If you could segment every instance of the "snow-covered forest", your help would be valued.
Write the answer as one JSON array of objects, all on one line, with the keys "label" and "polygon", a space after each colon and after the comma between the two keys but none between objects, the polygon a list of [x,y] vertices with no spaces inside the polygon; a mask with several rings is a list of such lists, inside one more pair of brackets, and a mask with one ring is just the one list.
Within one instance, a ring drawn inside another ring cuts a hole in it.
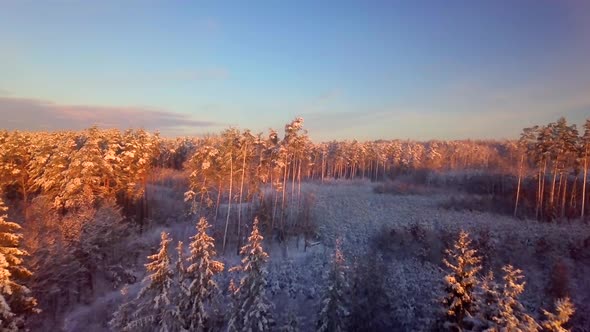
[{"label": "snow-covered forest", "polygon": [[280,131],[258,133],[232,127],[208,137],[165,138],[141,129],[124,131],[94,127],[81,131],[39,132],[0,131],[0,331],[534,331],[590,331],[590,189],[587,185],[590,153],[590,118],[579,128],[560,117],[556,122],[524,129],[517,140],[410,141],[402,140],[312,142],[301,118],[295,118]]}]

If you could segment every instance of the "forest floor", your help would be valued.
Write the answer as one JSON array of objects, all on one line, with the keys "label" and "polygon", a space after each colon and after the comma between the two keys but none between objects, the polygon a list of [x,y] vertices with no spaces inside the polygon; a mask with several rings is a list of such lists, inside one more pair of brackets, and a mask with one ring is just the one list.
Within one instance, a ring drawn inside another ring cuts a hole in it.
[{"label": "forest floor", "polygon": [[[324,184],[304,184],[303,191],[313,195],[312,219],[318,226],[321,244],[304,251],[302,245],[296,246],[294,238],[285,247],[267,238],[267,247],[271,257],[269,268],[270,294],[275,306],[275,317],[279,326],[284,323],[288,314],[298,315],[301,331],[313,330],[323,283],[323,277],[336,239],[342,239],[344,251],[351,275],[355,271],[355,267],[372,256],[382,257],[383,264],[379,273],[384,277],[380,286],[389,299],[388,311],[380,318],[384,325],[400,331],[418,331],[431,329],[440,312],[438,301],[444,293],[442,260],[445,247],[454,240],[460,229],[468,231],[484,258],[484,268],[493,270],[498,279],[501,275],[501,266],[511,264],[525,272],[527,285],[522,301],[532,314],[539,317],[540,308],[552,309],[553,296],[565,292],[571,294],[578,310],[575,318],[576,326],[589,328],[590,324],[590,259],[590,250],[585,249],[583,241],[590,238],[590,226],[579,223],[543,223],[487,213],[448,210],[441,207],[441,202],[450,197],[443,192],[415,195],[376,194],[373,183],[361,181],[351,182],[332,181]],[[114,311],[121,300],[120,291],[111,289],[103,291],[91,305],[76,308],[66,318],[65,331],[106,331],[105,316]],[[175,240],[182,240],[186,244],[195,231],[194,224],[181,212],[143,234],[136,242],[145,244],[133,269],[139,282],[143,277],[144,257],[157,247],[159,231],[168,230]],[[229,268],[240,263],[233,244],[222,259]],[[220,288],[226,289],[229,279],[238,277],[225,272],[219,282]],[[557,262],[566,268],[561,277],[551,276]],[[130,286],[130,295],[137,291],[140,283]]]}]

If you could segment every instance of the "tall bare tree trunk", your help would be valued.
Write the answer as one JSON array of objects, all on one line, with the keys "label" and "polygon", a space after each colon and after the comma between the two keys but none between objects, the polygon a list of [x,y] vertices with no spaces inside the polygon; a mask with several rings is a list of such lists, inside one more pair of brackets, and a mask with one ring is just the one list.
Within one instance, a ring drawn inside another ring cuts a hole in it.
[{"label": "tall bare tree trunk", "polygon": [[298,173],[297,177],[298,185],[298,192],[297,199],[298,205],[297,203],[298,208],[300,207],[301,197],[301,172],[302,164],[301,159],[298,166]]},{"label": "tall bare tree trunk", "polygon": [[243,188],[245,175],[246,171],[245,167],[246,167],[247,148],[247,144],[246,142],[244,149],[244,154],[243,158],[242,169],[240,189],[239,199],[238,212],[238,221],[237,238],[238,236],[237,243],[237,255],[241,254],[240,253],[241,245],[241,224],[242,206]]},{"label": "tall bare tree trunk", "polygon": [[573,211],[575,208],[577,203],[576,198],[577,200],[577,189],[578,185],[577,182],[579,178],[579,173],[576,173],[575,178],[573,182],[572,190],[570,194],[570,204],[569,202],[570,211]]},{"label": "tall bare tree trunk", "polygon": [[230,151],[230,180],[229,191],[228,208],[225,227],[223,241],[223,253],[225,253],[227,237],[228,228],[229,224],[231,208],[232,197],[233,177],[233,157]]},{"label": "tall bare tree trunk", "polygon": [[522,174],[523,170],[524,158],[524,153],[521,157],[521,161],[520,163],[518,180],[516,196],[515,202],[514,215],[516,218],[518,208],[519,200],[521,185]]},{"label": "tall bare tree trunk", "polygon": [[326,154],[322,153],[322,157],[321,174],[321,183],[324,183],[325,171],[325,155]]},{"label": "tall bare tree trunk", "polygon": [[542,171],[541,193],[540,200],[540,212],[542,217],[543,211],[545,200],[545,193],[546,175],[547,163],[547,159],[545,159]]},{"label": "tall bare tree trunk", "polygon": [[281,231],[284,231],[285,204],[286,198],[287,175],[288,168],[289,168],[286,161],[285,162],[284,171],[283,182],[282,193],[281,214],[280,222],[281,226]]},{"label": "tall bare tree trunk", "polygon": [[567,190],[568,176],[566,173],[563,187],[562,199],[561,210],[561,216],[562,220],[565,216],[565,212],[566,198]]},{"label": "tall bare tree trunk", "polygon": [[581,215],[581,219],[583,219],[585,214],[586,188],[587,179],[588,163],[588,148],[587,146],[585,151],[584,166],[584,172],[583,181],[582,194]]},{"label": "tall bare tree trunk", "polygon": [[549,204],[551,209],[553,209],[554,205],[555,188],[557,176],[557,161],[556,159],[553,173],[553,177],[551,190],[550,195]]},{"label": "tall bare tree trunk", "polygon": [[218,192],[216,204],[216,208],[215,212],[214,223],[218,222],[217,221],[219,208],[221,196],[222,190],[222,180],[220,177],[219,181]]},{"label": "tall bare tree trunk", "polygon": [[536,219],[539,219],[540,209],[542,193],[542,185],[541,187],[542,179],[542,172],[541,168],[539,168],[538,175],[538,185],[536,201],[536,206],[535,213]]}]

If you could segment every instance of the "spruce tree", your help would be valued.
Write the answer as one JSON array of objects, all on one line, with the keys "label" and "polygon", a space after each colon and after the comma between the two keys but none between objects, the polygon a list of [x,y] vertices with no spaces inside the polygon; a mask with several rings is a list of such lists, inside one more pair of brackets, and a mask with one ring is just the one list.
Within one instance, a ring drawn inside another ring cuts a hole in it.
[{"label": "spruce tree", "polygon": [[520,280],[525,277],[520,269],[515,269],[512,265],[503,266],[504,275],[503,279],[504,283],[499,303],[499,315],[494,320],[499,331],[538,331],[540,327],[531,316],[527,314],[524,307],[517,298],[524,292],[525,282]]},{"label": "spruce tree", "polygon": [[132,319],[132,315],[135,310],[133,301],[128,301],[128,288],[126,284],[121,291],[121,294],[123,298],[123,302],[114,313],[111,319],[108,324],[112,331],[125,331],[129,323]]},{"label": "spruce tree", "polygon": [[341,246],[340,239],[336,243],[336,247],[332,258],[331,267],[327,275],[327,287],[321,301],[319,317],[317,324],[317,332],[338,332],[347,330],[347,320],[349,313],[347,306],[346,294],[348,286],[348,282],[345,275],[345,269],[346,269],[344,256],[340,247]]},{"label": "spruce tree", "polygon": [[179,330],[177,314],[173,304],[171,302],[171,290],[174,280],[174,275],[170,265],[170,259],[168,251],[171,240],[167,232],[161,232],[161,239],[160,248],[158,253],[147,257],[151,261],[145,265],[149,275],[145,277],[144,281],[146,285],[140,292],[136,300],[137,305],[137,309],[131,321],[127,326],[125,330],[145,330],[148,326],[152,327],[154,331],[166,332]]},{"label": "spruce tree", "polygon": [[568,297],[562,299],[558,299],[555,303],[556,314],[543,310],[544,315],[546,316],[546,320],[542,324],[544,331],[551,332],[566,332],[571,331],[563,326],[568,323],[568,322],[575,311],[574,305]]},{"label": "spruce tree", "polygon": [[471,319],[474,313],[475,297],[474,291],[478,283],[477,274],[481,269],[481,258],[477,255],[477,251],[471,248],[471,241],[467,232],[461,231],[457,240],[454,244],[452,249],[446,249],[447,258],[442,261],[449,269],[449,274],[445,276],[446,290],[447,294],[443,300],[445,311],[445,318],[444,327],[450,330],[463,330],[465,324],[464,320],[467,318]]},{"label": "spruce tree", "polygon": [[486,331],[495,327],[494,317],[499,317],[500,310],[499,305],[501,293],[500,287],[495,281],[493,273],[490,271],[482,280],[476,292],[475,310],[476,312],[475,316],[472,321],[474,331]]},{"label": "spruce tree", "polygon": [[235,302],[235,307],[229,322],[229,331],[270,331],[274,322],[271,314],[272,304],[266,295],[267,279],[267,273],[266,266],[268,259],[268,255],[264,250],[262,246],[263,237],[260,234],[258,227],[258,218],[255,218],[251,234],[246,245],[241,249],[242,263],[239,269],[244,273],[239,286],[234,292]]},{"label": "spruce tree", "polygon": [[[202,331],[209,330],[211,327],[208,321],[208,316],[206,308],[207,303],[219,289],[213,277],[224,270],[224,264],[211,258],[216,255],[214,248],[214,239],[207,234],[207,230],[209,226],[207,219],[202,217],[197,224],[197,234],[193,237],[189,246],[190,250],[190,254],[188,261],[190,264],[185,270],[183,277],[183,286],[184,294],[181,294],[180,304],[181,316],[184,328],[190,331]],[[179,256],[181,253],[181,249],[179,249]]]},{"label": "spruce tree", "polygon": [[29,254],[20,248],[21,234],[17,233],[21,228],[18,224],[8,221],[5,212],[8,210],[0,196],[0,330],[5,331],[16,331],[24,329],[26,315],[38,312],[36,308],[37,302],[35,298],[31,295],[31,291],[25,286],[21,282],[31,278],[32,274],[27,268],[23,266],[23,257]]}]

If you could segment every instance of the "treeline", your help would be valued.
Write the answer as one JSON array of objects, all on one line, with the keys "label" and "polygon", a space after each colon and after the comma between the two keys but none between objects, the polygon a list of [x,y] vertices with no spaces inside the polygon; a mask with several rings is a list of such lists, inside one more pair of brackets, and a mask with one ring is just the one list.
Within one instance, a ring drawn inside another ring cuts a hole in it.
[{"label": "treeline", "polygon": [[141,224],[146,216],[146,187],[148,178],[156,160],[160,155],[160,138],[143,130],[128,130],[124,132],[117,130],[102,130],[94,127],[80,132],[43,132],[37,133],[14,131],[15,132],[0,131],[0,190],[10,198],[22,201],[24,220],[28,219],[30,202],[37,197],[41,197],[51,204],[52,208],[64,215],[85,206],[98,206],[107,201],[117,202],[125,211],[129,217],[134,217]]},{"label": "treeline", "polygon": [[[183,151],[195,150],[183,166],[189,172],[190,190],[186,192],[185,199],[191,202],[195,213],[208,215],[214,224],[224,216],[225,228],[223,239],[223,252],[233,229],[240,249],[243,214],[243,203],[255,200],[264,211],[258,211],[265,229],[276,230],[281,238],[295,229],[308,228],[301,220],[300,212],[305,200],[301,193],[301,183],[305,181],[325,182],[331,179],[355,180],[353,179],[386,180],[402,174],[416,174],[423,170],[442,171],[476,170],[497,174],[516,174],[519,160],[519,148],[516,141],[437,141],[421,142],[396,140],[367,142],[349,141],[321,143],[312,143],[303,127],[303,118],[298,118],[285,125],[284,135],[281,139],[274,129],[266,135],[236,128],[227,129],[217,136],[210,136],[196,142],[190,142],[191,146]],[[248,218],[253,217],[250,205],[246,205]],[[235,211],[235,225],[232,216]]]},{"label": "treeline", "polygon": [[[517,214],[520,200],[524,199],[525,203],[535,207],[535,217],[540,220],[562,219],[566,217],[585,217],[588,203],[587,187],[588,175],[588,159],[590,155],[590,119],[586,120],[583,133],[578,131],[575,124],[569,125],[564,117],[556,121],[543,126],[536,126],[523,129],[519,142],[520,154],[520,162],[518,184],[515,201],[514,214]],[[527,186],[521,186],[521,183],[525,183],[530,179],[534,180]],[[522,193],[523,188],[529,191]],[[529,194],[534,190],[534,195]]]}]

